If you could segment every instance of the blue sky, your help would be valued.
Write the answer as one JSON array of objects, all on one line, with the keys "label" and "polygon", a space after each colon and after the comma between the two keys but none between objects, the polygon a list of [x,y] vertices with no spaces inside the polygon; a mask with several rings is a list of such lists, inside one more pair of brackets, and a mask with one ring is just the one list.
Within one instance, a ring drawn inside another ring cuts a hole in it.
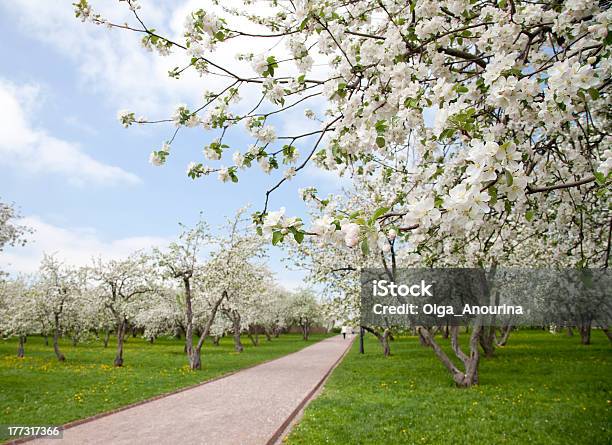
[{"label": "blue sky", "polygon": [[[4,127],[0,135],[0,199],[17,204],[26,222],[36,230],[28,247],[8,249],[0,260],[0,268],[16,272],[32,272],[44,251],[56,252],[71,263],[87,262],[92,255],[121,256],[133,250],[167,242],[177,235],[178,222],[193,224],[201,210],[211,226],[217,226],[241,207],[250,203],[254,211],[262,208],[266,191],[280,177],[264,175],[258,168],[241,175],[239,184],[222,184],[214,177],[193,181],[185,175],[186,165],[193,160],[202,160],[202,147],[216,136],[201,129],[182,130],[172,148],[172,155],[164,168],[154,167],[147,162],[150,151],[159,148],[174,130],[171,125],[122,128],[116,120],[117,110],[127,108],[151,118],[169,116],[178,103],[197,104],[209,82],[194,76],[179,82],[164,75],[174,62],[148,53],[140,47],[136,36],[81,23],[74,18],[70,2],[39,0],[0,2],[0,56],[3,62],[0,68],[0,121]],[[326,192],[337,191],[338,181],[332,176],[308,170],[272,195],[271,208],[286,207],[289,214],[304,216],[304,206],[298,196],[298,188],[315,184]],[[143,15],[159,29],[178,33],[185,13],[198,2],[143,2]],[[231,146],[244,151],[250,141],[242,131],[234,131],[228,140]],[[102,2],[111,5],[107,12],[120,20],[125,17],[125,8],[118,2]],[[302,274],[293,272],[278,278],[289,287],[299,286]],[[276,249],[271,252],[271,268],[281,273],[280,252]],[[280,128],[295,125],[294,118],[278,123]]]}]

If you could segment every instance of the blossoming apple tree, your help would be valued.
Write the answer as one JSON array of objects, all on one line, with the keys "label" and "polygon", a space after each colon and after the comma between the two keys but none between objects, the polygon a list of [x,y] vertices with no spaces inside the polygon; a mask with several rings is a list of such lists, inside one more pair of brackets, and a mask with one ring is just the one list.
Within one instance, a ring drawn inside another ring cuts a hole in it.
[{"label": "blossoming apple tree", "polygon": [[209,238],[207,226],[203,221],[199,221],[192,229],[184,227],[177,242],[172,242],[166,251],[156,250],[156,257],[162,272],[162,277],[169,279],[178,280],[183,289],[184,305],[184,321],[186,341],[186,351],[193,368],[195,362],[199,362],[199,358],[192,357],[193,349],[193,294],[192,289],[195,280],[199,279],[198,274],[202,274],[202,266],[198,263],[202,248]]},{"label": "blossoming apple tree", "polygon": [[[485,215],[502,219],[515,215],[531,220],[544,217],[537,195],[565,189],[581,196],[595,193],[600,204],[604,203],[612,158],[609,133],[609,36],[610,10],[587,0],[562,2],[424,0],[375,2],[364,0],[341,5],[320,1],[300,2],[287,7],[276,6],[261,15],[245,8],[222,8],[223,17],[201,9],[188,14],[183,36],[177,39],[162,35],[141,20],[137,1],[126,1],[133,12],[133,23],[117,24],[95,13],[87,0],[75,3],[76,14],[80,19],[142,34],[142,45],[164,56],[174,51],[185,54],[185,65],[169,72],[178,79],[185,70],[194,70],[204,76],[227,78],[226,87],[206,94],[203,102],[178,107],[171,118],[150,120],[126,111],[119,116],[122,123],[173,122],[177,132],[184,126],[200,126],[211,133],[211,142],[203,149],[206,161],[194,160],[187,172],[193,178],[217,173],[221,181],[238,181],[238,171],[257,163],[267,171],[295,164],[267,194],[265,205],[254,219],[269,228],[276,242],[289,233],[301,240],[305,232],[301,220],[268,213],[268,199],[274,190],[312,161],[321,168],[352,176],[369,175],[378,170],[392,178],[396,194],[376,213],[380,231],[398,230],[403,233],[419,228],[458,231],[480,223]],[[310,102],[320,105],[320,113],[309,110],[305,114],[321,121],[318,131],[280,136],[270,122],[279,115]],[[239,61],[251,64],[254,74],[247,77],[215,62],[215,51],[239,39],[255,51],[236,55]],[[242,123],[255,140],[248,152],[235,151],[232,167],[214,166],[228,150],[227,133]],[[356,214],[359,209],[347,209],[347,213],[331,212],[338,230],[344,227],[354,235],[348,238],[351,244],[363,243],[367,228]],[[241,92],[254,86],[260,88],[261,98],[246,115],[231,111]],[[153,163],[162,165],[172,149],[170,141],[151,155]],[[254,30],[232,27],[232,19],[249,19]],[[329,66],[323,76],[313,71],[313,62],[319,59]],[[277,106],[272,112],[262,108],[266,101]],[[286,49],[276,48],[282,40]]]},{"label": "blossoming apple tree", "polygon": [[39,268],[38,279],[34,286],[33,291],[39,303],[38,309],[49,318],[49,325],[53,335],[53,347],[58,361],[64,361],[65,357],[59,348],[59,340],[62,335],[68,332],[71,321],[78,317],[78,308],[84,304],[83,294],[86,284],[87,273],[85,269],[66,265],[51,255],[45,255]]},{"label": "blossoming apple tree", "polygon": [[124,341],[129,321],[133,320],[140,307],[138,302],[156,289],[157,285],[151,275],[150,261],[149,257],[138,252],[125,259],[105,261],[97,259],[91,268],[91,277],[98,287],[97,294],[100,298],[100,302],[115,320],[117,328],[117,350],[113,366],[122,367],[124,361],[123,357]]}]

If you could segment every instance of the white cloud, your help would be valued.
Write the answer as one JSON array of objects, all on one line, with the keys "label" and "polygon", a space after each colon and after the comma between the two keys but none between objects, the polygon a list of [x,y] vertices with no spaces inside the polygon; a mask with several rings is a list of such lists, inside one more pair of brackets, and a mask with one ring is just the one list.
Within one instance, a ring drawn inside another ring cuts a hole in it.
[{"label": "white cloud", "polygon": [[94,228],[68,228],[56,226],[46,222],[36,216],[30,216],[20,220],[19,223],[34,229],[34,233],[28,236],[29,243],[24,247],[10,247],[0,254],[0,270],[16,273],[31,273],[36,271],[45,252],[50,254],[57,253],[57,257],[69,264],[78,265],[87,265],[91,263],[92,258],[100,256],[104,259],[118,259],[127,257],[130,253],[142,249],[147,249],[154,246],[166,246],[171,241],[161,237],[147,236],[129,237],[107,241],[102,239],[100,235]]},{"label": "white cloud", "polygon": [[[60,5],[50,1],[13,0],[0,5],[0,9],[11,15],[24,33],[53,48],[77,66],[83,86],[89,90],[101,93],[109,104],[116,109],[127,109],[151,118],[168,117],[177,104],[185,103],[191,106],[199,106],[204,90],[221,90],[233,81],[225,77],[214,76],[200,77],[194,70],[186,70],[180,80],[168,78],[168,69],[185,66],[188,59],[183,51],[175,50],[171,55],[164,57],[146,51],[140,45],[141,34],[82,23],[75,18],[72,6],[68,3]],[[139,13],[147,25],[177,41],[183,40],[185,19],[190,12],[203,7],[201,0],[171,1],[144,1]],[[206,56],[216,63],[241,76],[250,76],[254,74],[248,62],[240,62],[235,59],[235,54],[251,52],[260,55],[271,49],[280,61],[289,55],[282,38],[256,39],[245,37],[223,42],[216,51]],[[92,1],[92,8],[114,23],[128,22],[137,25],[133,16],[125,4],[114,2]],[[231,27],[245,32],[260,33],[264,29],[242,17],[230,17],[222,11],[222,6],[207,3],[206,12],[229,18]],[[250,109],[259,99],[258,88],[243,88],[240,95],[246,100],[239,107],[239,111]],[[316,56],[317,67],[311,75],[318,78],[325,75],[328,69],[326,58]],[[273,9],[265,2],[256,2],[249,9],[260,14],[272,13]],[[223,7],[245,9],[243,2],[238,0],[224,0]],[[295,71],[286,71],[284,64],[278,73],[295,75]]]},{"label": "white cloud", "polygon": [[[74,64],[79,71],[81,86],[103,95],[104,99],[115,109],[127,109],[151,118],[168,117],[178,103],[186,103],[191,106],[199,106],[204,90],[214,90],[226,87],[231,81],[224,77],[208,76],[204,79],[192,70],[187,70],[179,80],[169,78],[168,70],[185,65],[188,59],[183,51],[175,50],[171,55],[163,57],[145,50],[139,45],[142,34],[83,23],[75,18],[72,6],[68,3],[59,5],[54,2],[33,2],[29,0],[15,0],[0,6],[15,19],[24,33],[57,51]],[[184,20],[189,12],[202,7],[201,3],[192,1],[180,2],[143,1],[139,13],[147,25],[178,41],[182,40]],[[247,48],[244,39],[224,44],[222,50],[211,56],[215,61],[241,75],[253,75],[248,63],[235,61],[234,53],[250,51],[258,52],[256,48]],[[125,4],[99,1],[91,3],[94,10],[114,23],[130,23],[138,25]]]},{"label": "white cloud", "polygon": [[3,124],[3,129],[0,133],[0,163],[16,166],[21,170],[34,174],[51,173],[63,175],[73,184],[79,185],[93,183],[106,185],[120,183],[135,184],[141,182],[137,176],[118,167],[101,163],[83,152],[78,144],[62,140],[49,134],[43,129],[32,127],[31,118],[33,105],[40,96],[39,88],[31,85],[17,86],[0,80],[0,120]]}]

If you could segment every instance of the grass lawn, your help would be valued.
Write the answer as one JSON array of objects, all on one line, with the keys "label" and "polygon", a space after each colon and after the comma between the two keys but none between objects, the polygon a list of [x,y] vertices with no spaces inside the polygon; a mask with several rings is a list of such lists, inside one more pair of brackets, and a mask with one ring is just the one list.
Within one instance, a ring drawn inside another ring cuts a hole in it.
[{"label": "grass lawn", "polygon": [[593,345],[580,346],[578,336],[554,335],[540,331],[522,331],[511,334],[507,347],[497,350],[495,358],[481,360],[479,386],[469,389],[459,389],[453,386],[450,376],[430,349],[420,346],[416,337],[398,338],[391,345],[393,355],[385,360],[375,338],[370,335],[366,336],[365,355],[359,355],[357,340],[345,359],[333,373],[320,396],[306,410],[304,416],[287,440],[287,444],[459,444],[612,444],[612,348],[602,332],[593,332]]},{"label": "grass lawn", "polygon": [[[234,352],[232,338],[223,338],[217,348],[207,341],[202,352],[202,371],[190,371],[183,350],[184,341],[159,338],[153,345],[139,338],[129,338],[124,351],[124,367],[115,369],[112,365],[115,351],[112,341],[106,350],[100,342],[83,343],[74,348],[64,341],[60,346],[67,359],[65,363],[59,363],[56,359],[51,346],[45,346],[41,337],[29,337],[26,346],[26,357],[20,359],[16,357],[17,343],[15,339],[0,341],[0,424],[19,425],[58,425],[106,411],[179,388],[202,382],[216,376],[293,352],[322,339],[327,336],[313,334],[308,342],[303,341],[300,334],[285,334],[269,342],[262,338],[259,346],[253,347],[248,339],[243,340],[245,351],[240,354]],[[0,435],[0,441],[8,437]]]}]

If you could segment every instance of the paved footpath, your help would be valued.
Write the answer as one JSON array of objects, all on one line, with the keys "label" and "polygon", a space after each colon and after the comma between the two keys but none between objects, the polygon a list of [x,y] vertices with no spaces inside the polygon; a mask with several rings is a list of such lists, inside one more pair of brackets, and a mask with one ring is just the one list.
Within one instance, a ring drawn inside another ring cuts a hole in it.
[{"label": "paved footpath", "polygon": [[352,342],[352,335],[345,340],[340,336],[335,336],[278,359],[247,369],[209,383],[66,429],[62,440],[35,440],[27,443],[55,445],[79,444],[132,445],[235,444],[255,445],[267,444],[287,419],[314,390],[345,352]]}]

